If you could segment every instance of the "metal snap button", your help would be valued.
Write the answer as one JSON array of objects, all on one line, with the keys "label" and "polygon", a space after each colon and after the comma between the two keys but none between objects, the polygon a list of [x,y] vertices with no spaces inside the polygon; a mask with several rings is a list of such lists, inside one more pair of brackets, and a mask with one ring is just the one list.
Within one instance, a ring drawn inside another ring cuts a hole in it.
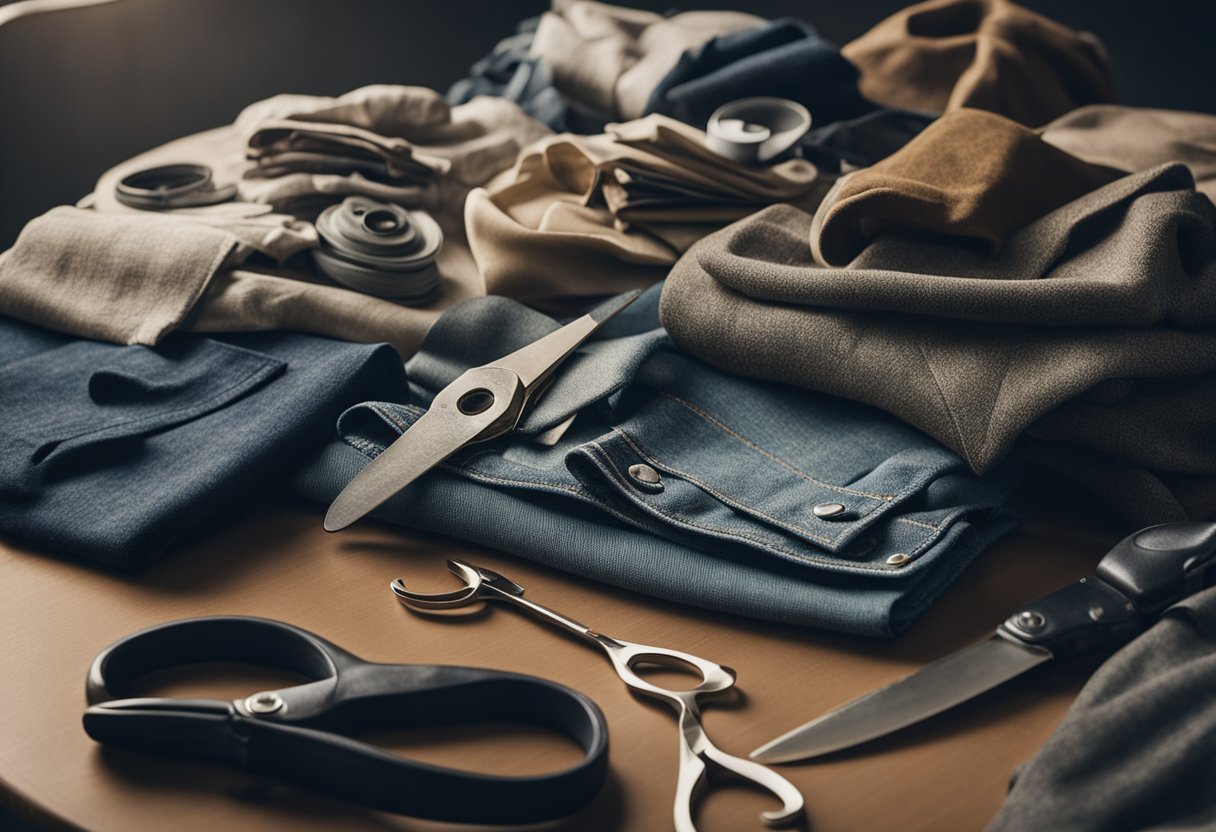
[{"label": "metal snap button", "polygon": [[632,465],[628,468],[628,472],[631,477],[638,482],[652,487],[661,483],[661,476],[658,471],[649,465],[641,463]]},{"label": "metal snap button", "polygon": [[814,506],[812,510],[815,516],[822,519],[829,519],[838,517],[846,513],[846,506],[839,503],[821,503]]},{"label": "metal snap button", "polygon": [[894,553],[886,559],[886,563],[893,566],[902,566],[911,560],[910,556],[904,553]]}]

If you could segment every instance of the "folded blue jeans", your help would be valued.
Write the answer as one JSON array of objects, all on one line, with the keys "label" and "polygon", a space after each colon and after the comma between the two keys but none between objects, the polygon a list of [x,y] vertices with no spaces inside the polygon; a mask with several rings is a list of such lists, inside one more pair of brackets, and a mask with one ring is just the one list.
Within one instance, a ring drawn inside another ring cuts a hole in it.
[{"label": "folded blue jeans", "polygon": [[[873,636],[893,636],[905,630],[981,551],[1015,524],[1003,507],[1002,473],[980,478],[958,456],[916,429],[872,407],[787,386],[729,376],[676,351],[657,321],[657,286],[612,320],[561,367],[554,383],[513,435],[465,448],[380,507],[375,516],[400,524],[474,541],[610,584],[698,607]],[[299,472],[294,487],[308,497],[328,503],[365,465],[421,416],[433,395],[467,368],[488,362],[556,329],[557,322],[504,297],[471,299],[445,313],[430,330],[421,350],[408,364],[409,403],[369,402],[350,408],[338,421],[342,442],[331,442]],[[659,483],[641,482],[629,473],[635,465],[648,465],[660,474]],[[555,445],[537,439],[572,416],[577,417]]]},{"label": "folded blue jeans", "polygon": [[334,420],[346,407],[370,396],[404,388],[404,378],[398,353],[387,345],[354,344],[295,333],[263,333],[212,338],[174,333],[155,347],[118,345],[79,339],[0,317],[0,532],[47,548],[127,569],[147,564],[184,537],[207,528],[268,486],[282,482],[290,468],[332,436]]}]

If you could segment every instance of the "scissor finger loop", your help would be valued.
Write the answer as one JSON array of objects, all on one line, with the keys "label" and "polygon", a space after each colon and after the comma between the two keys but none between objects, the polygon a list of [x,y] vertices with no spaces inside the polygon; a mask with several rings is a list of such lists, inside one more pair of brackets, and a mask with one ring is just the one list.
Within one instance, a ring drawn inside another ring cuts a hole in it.
[{"label": "scissor finger loop", "polygon": [[[685,652],[664,648],[610,639],[613,644],[604,646],[622,680],[631,688],[647,694],[669,699],[704,696],[722,692],[733,686],[736,677],[733,670],[719,664]],[[649,664],[676,670],[694,670],[701,675],[702,681],[696,686],[686,689],[673,689],[654,684],[638,674],[636,667]]]}]

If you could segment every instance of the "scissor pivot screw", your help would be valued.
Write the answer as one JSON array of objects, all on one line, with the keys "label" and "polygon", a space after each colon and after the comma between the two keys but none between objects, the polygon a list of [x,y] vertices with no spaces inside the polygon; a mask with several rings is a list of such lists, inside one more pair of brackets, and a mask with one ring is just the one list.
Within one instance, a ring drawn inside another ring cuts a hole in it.
[{"label": "scissor pivot screw", "polygon": [[1017,627],[1025,631],[1031,632],[1039,630],[1045,626],[1046,622],[1045,618],[1039,613],[1031,611],[1024,611],[1015,615],[1014,622]]},{"label": "scissor pivot screw", "polygon": [[281,697],[277,693],[265,692],[252,695],[245,700],[246,707],[251,713],[258,714],[266,714],[273,713],[283,708],[285,704]]}]

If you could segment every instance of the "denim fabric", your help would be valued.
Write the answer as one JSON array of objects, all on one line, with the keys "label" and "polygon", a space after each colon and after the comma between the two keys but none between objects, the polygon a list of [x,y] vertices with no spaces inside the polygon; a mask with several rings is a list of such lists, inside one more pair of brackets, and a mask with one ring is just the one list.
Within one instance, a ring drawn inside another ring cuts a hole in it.
[{"label": "denim fabric", "polygon": [[397,353],[388,345],[356,345],[301,334],[268,333],[212,338],[172,334],[155,348],[88,342],[0,317],[0,531],[42,546],[124,568],[147,564],[183,536],[205,527],[282,475],[286,467],[324,443],[342,409],[366,397],[402,387],[404,377]]},{"label": "denim fabric", "polygon": [[[904,630],[979,552],[1012,526],[997,481],[972,475],[961,458],[911,427],[871,407],[782,385],[728,376],[677,352],[657,323],[657,290],[652,290],[607,325],[569,361],[516,434],[467,448],[384,504],[376,514],[385,519],[482,543],[611,584],[700,607],[875,636],[891,636]],[[467,302],[444,314],[408,366],[410,403],[369,402],[350,409],[339,420],[340,442],[331,443],[296,477],[296,488],[308,497],[328,502],[375,456],[422,414],[432,395],[466,368],[492,360],[555,329],[556,322],[509,299],[490,297]],[[658,488],[635,482],[627,470],[638,462],[651,465],[663,475]],[[577,412],[577,419],[555,446],[545,446],[534,438]],[[811,512],[815,504],[842,503],[848,512],[842,519],[820,519]]]},{"label": "denim fabric", "polygon": [[795,100],[809,108],[816,127],[855,117],[876,108],[858,92],[858,70],[841,55],[838,47],[820,36],[813,27],[801,21],[786,18],[765,26],[711,39],[697,50],[689,50],[655,88],[646,107],[646,113],[662,113],[703,129],[715,109],[734,100],[754,96],[773,96]]}]

